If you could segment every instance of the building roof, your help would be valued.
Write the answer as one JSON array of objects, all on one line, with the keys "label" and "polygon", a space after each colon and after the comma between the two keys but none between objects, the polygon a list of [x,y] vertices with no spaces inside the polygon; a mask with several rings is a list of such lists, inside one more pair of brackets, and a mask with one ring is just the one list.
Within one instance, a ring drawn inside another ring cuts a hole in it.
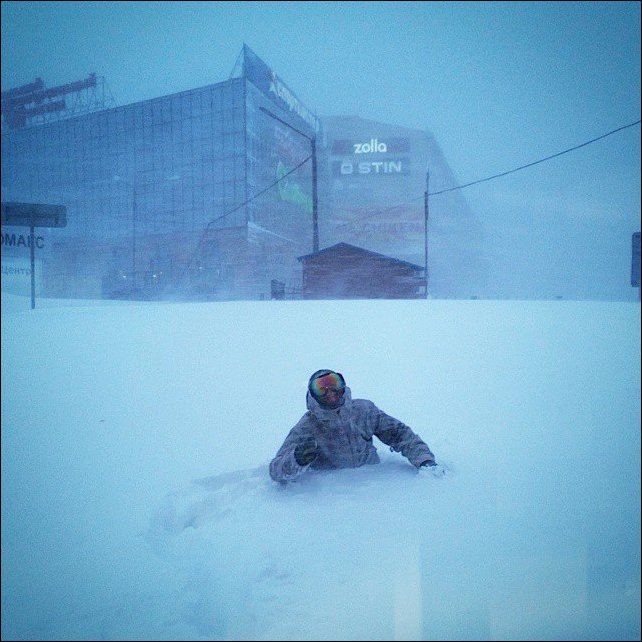
[{"label": "building roof", "polygon": [[403,260],[388,256],[343,242],[341,242],[313,253],[297,257],[299,261],[304,261],[323,255],[336,253],[337,251],[346,249],[354,252],[376,258],[383,259],[390,262],[406,266],[416,270],[423,270],[425,266],[420,266]]}]

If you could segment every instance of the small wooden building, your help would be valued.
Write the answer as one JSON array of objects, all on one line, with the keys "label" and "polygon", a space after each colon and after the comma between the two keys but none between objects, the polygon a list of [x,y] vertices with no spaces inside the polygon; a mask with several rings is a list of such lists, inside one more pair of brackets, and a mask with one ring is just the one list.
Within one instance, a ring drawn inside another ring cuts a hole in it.
[{"label": "small wooden building", "polygon": [[399,299],[426,298],[426,280],[424,276],[424,267],[390,257],[346,243],[339,243],[314,253],[298,257],[302,264],[302,288],[301,295],[303,299],[374,299],[378,298]]}]

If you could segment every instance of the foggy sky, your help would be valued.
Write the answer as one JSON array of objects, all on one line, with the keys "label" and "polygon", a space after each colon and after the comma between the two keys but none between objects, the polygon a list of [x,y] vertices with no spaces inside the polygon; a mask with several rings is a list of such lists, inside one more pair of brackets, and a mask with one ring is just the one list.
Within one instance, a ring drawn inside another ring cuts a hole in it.
[{"label": "foggy sky", "polygon": [[[429,131],[440,145],[459,185],[504,172],[575,146],[640,118],[640,3],[633,2],[2,2],[2,88],[6,90],[41,77],[47,87],[85,78],[91,72],[104,76],[118,106],[227,80],[244,42],[269,64],[307,106],[319,115],[353,115]],[[630,283],[630,235],[640,229],[640,131],[639,124],[576,151],[501,178],[481,183],[462,190],[473,212],[486,227],[483,241],[490,270],[485,295],[519,295],[526,280],[549,295],[555,290],[617,293],[617,298],[638,298]]]}]

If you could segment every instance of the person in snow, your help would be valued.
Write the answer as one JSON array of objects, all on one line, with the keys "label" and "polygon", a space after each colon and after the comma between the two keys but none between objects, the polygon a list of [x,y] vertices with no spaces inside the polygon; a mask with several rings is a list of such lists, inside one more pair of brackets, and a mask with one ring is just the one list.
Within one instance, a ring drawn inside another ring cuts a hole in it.
[{"label": "person in snow", "polygon": [[365,464],[375,464],[380,462],[373,440],[373,435],[396,452],[400,452],[418,469],[424,467],[437,477],[443,475],[444,469],[436,463],[434,455],[426,443],[406,425],[383,412],[371,401],[364,399],[352,399],[350,390],[340,372],[324,369],[314,372],[309,380],[306,398],[308,410],[291,430],[269,466],[269,474],[274,481],[285,482],[295,479],[309,469],[329,469],[359,467]]}]

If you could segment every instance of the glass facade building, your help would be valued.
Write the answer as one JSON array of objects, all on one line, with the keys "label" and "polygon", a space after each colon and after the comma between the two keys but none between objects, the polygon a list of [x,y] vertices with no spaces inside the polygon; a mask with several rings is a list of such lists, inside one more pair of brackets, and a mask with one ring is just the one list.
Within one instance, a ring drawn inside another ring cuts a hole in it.
[{"label": "glass facade building", "polygon": [[[132,296],[171,298],[269,298],[272,279],[296,289],[297,256],[312,250],[312,178],[311,141],[319,129],[316,120],[250,50],[244,47],[244,74],[225,82],[143,102],[31,126],[2,129],[2,201],[55,204],[67,206],[67,227],[37,230],[40,293],[47,296],[96,297]],[[20,242],[26,229],[3,227],[3,259],[18,261],[26,256]],[[266,77],[267,87],[256,87]]]},{"label": "glass facade building", "polygon": [[[436,142],[427,132],[348,116],[316,117],[260,58],[244,45],[241,74],[224,82],[129,105],[81,114],[70,112],[44,123],[15,116],[3,91],[2,170],[2,201],[66,206],[66,227],[36,230],[36,282],[39,295],[56,297],[224,300],[237,299],[298,298],[303,281],[300,257],[342,242],[423,267],[429,254],[429,291],[438,298],[467,293],[466,270],[479,272],[472,248],[481,241],[480,230],[459,191],[448,194],[430,204],[430,248],[424,203],[428,168],[432,185],[441,188],[457,184]],[[28,228],[2,226],[3,288],[27,293],[30,262]],[[18,94],[16,105],[33,104],[41,111],[47,109],[41,82],[32,93]]]},{"label": "glass facade building", "polygon": [[483,279],[480,256],[483,250],[483,230],[460,191],[448,191],[426,200],[426,191],[437,192],[455,186],[457,182],[437,142],[429,132],[352,116],[331,116],[323,118],[324,140],[324,167],[326,174],[324,197],[324,215],[321,219],[320,233],[324,246],[345,242],[403,261],[428,268],[427,273],[428,292],[437,298],[467,297],[474,294],[474,283]]}]

